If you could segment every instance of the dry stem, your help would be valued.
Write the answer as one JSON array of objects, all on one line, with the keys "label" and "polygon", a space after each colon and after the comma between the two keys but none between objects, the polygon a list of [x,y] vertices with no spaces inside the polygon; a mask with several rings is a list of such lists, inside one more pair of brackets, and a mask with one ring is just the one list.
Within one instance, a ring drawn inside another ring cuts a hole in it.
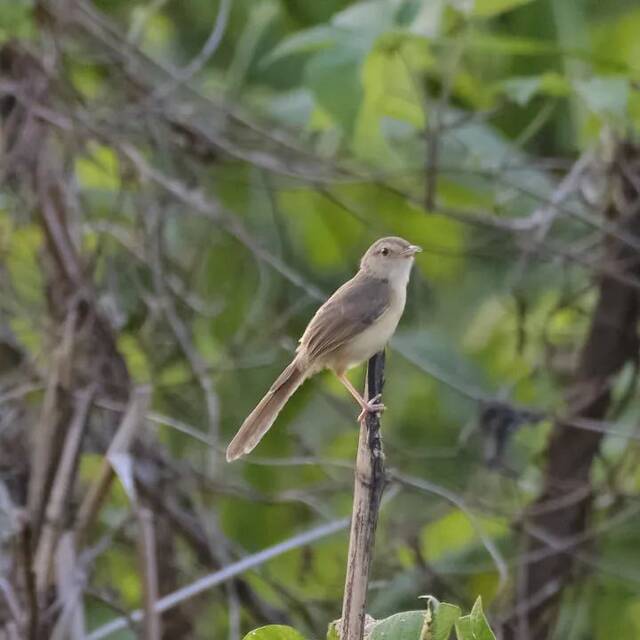
[{"label": "dry stem", "polygon": [[[362,640],[364,628],[368,579],[374,544],[379,508],[385,484],[384,455],[380,430],[379,414],[369,414],[361,425],[356,464],[353,504],[347,570],[343,600],[341,640]],[[384,351],[369,359],[365,387],[367,398],[372,398],[381,393],[384,381]]]}]

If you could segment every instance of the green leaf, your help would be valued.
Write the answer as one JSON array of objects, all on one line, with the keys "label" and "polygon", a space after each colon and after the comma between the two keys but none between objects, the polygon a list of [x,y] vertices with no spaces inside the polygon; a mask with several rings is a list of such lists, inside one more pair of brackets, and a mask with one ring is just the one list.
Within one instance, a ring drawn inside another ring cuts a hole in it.
[{"label": "green leaf", "polygon": [[139,382],[148,382],[151,376],[151,372],[147,355],[135,337],[128,334],[123,334],[118,337],[117,343],[119,351],[121,352],[126,362],[128,369],[135,380]]},{"label": "green leaf", "polygon": [[503,35],[499,33],[477,32],[470,34],[468,48],[476,53],[479,52],[488,53],[505,56],[536,56],[544,54],[560,54],[561,52],[558,46],[551,42],[536,38],[532,38],[520,36],[508,35]]},{"label": "green leaf", "polygon": [[368,640],[420,640],[425,620],[425,611],[408,611],[393,615],[378,622],[373,628]]},{"label": "green leaf", "polygon": [[[458,510],[451,510],[440,518],[426,525],[420,535],[422,551],[429,560],[434,562],[455,554],[462,553],[480,543],[477,529],[466,514]],[[498,517],[479,517],[477,523],[483,530],[486,535],[497,537],[506,535],[508,531],[508,523]],[[436,358],[430,360],[432,363]]]},{"label": "green leaf", "polygon": [[33,22],[33,8],[32,3],[28,0],[0,0],[0,15],[2,19],[0,26],[0,35],[4,41],[10,38],[23,39],[31,37],[34,33]]},{"label": "green leaf", "polygon": [[268,625],[257,629],[248,633],[243,640],[306,640],[298,631],[291,627],[283,625]]},{"label": "green leaf", "polygon": [[88,145],[88,154],[84,157],[78,157],[75,162],[75,167],[76,175],[82,187],[90,189],[105,190],[117,190],[120,186],[120,175],[118,159],[114,151],[110,147],[94,143]]},{"label": "green leaf", "polygon": [[[424,125],[424,110],[421,97],[417,89],[415,78],[433,62],[425,39],[403,33],[390,33],[380,38],[362,66],[361,81],[364,92],[364,96],[358,117],[354,134],[354,149],[357,155],[373,162],[388,163],[395,158],[391,147],[383,134],[382,121],[385,116],[408,123],[416,129],[422,129]],[[407,59],[412,61],[411,68],[407,63]]]},{"label": "green leaf", "polygon": [[439,35],[443,19],[444,12],[446,5],[446,0],[432,0],[429,2],[420,3],[420,6],[410,26],[410,30],[414,33],[431,38],[435,37]]},{"label": "green leaf", "polygon": [[490,627],[482,609],[482,602],[480,597],[478,597],[469,615],[459,618],[455,624],[456,632],[459,640],[495,640],[495,636]]},{"label": "green leaf", "polygon": [[486,17],[491,17],[501,13],[507,12],[533,1],[534,0],[476,0],[474,5],[473,14],[477,16]]},{"label": "green leaf", "polygon": [[589,25],[593,30],[593,36],[589,38],[590,43],[590,51],[595,59],[606,59],[610,63],[619,63],[622,68],[626,68],[635,75],[638,69],[638,58],[639,44],[638,35],[640,28],[640,5],[635,2],[635,7],[631,10],[613,13],[603,20],[595,20]]},{"label": "green leaf", "polygon": [[538,93],[540,86],[540,76],[529,76],[527,77],[518,77],[510,78],[502,83],[502,89],[509,99],[521,106],[528,104],[532,97]]},{"label": "green leaf", "polygon": [[432,636],[431,640],[449,640],[450,634],[455,624],[460,617],[461,613],[460,607],[448,603],[442,602],[436,608],[434,614],[434,618],[432,626]]},{"label": "green leaf", "polygon": [[[299,191],[283,191],[278,196],[278,205],[283,212],[286,221],[304,253],[306,259],[318,270],[341,272],[345,269],[344,256],[357,240],[360,229],[358,221],[348,216],[343,209],[329,201],[316,191],[297,190]],[[336,234],[335,229],[340,229],[340,234]]]},{"label": "green leaf", "polygon": [[42,233],[39,227],[35,225],[26,225],[12,230],[8,222],[4,228],[5,238],[3,242],[8,248],[4,263],[9,272],[14,290],[21,301],[35,306],[41,301],[44,285],[38,262],[38,253],[42,245]]},{"label": "green leaf", "polygon": [[339,634],[336,624],[337,620],[329,624],[326,640],[341,640]]},{"label": "green leaf", "polygon": [[554,96],[565,96],[570,93],[571,87],[567,79],[555,72],[549,72],[541,75],[514,77],[508,79],[502,83],[501,88],[504,93],[514,102],[522,106],[526,105],[535,95],[542,94]]},{"label": "green leaf", "polygon": [[307,53],[312,53],[333,46],[340,37],[340,32],[335,28],[325,25],[322,25],[295,33],[281,41],[265,58],[262,62],[260,66],[265,67],[288,56]]},{"label": "green leaf", "polygon": [[630,92],[629,79],[623,76],[597,76],[584,80],[577,80],[574,84],[576,92],[582,98],[589,109],[599,115],[620,118],[626,115]]},{"label": "green leaf", "polygon": [[395,4],[386,0],[366,0],[352,5],[340,12],[332,19],[332,23],[341,28],[348,29],[353,29],[355,34],[360,34],[365,33],[369,35],[376,35],[382,33],[387,29],[392,27],[395,21],[397,10]]},{"label": "green leaf", "polygon": [[[430,53],[426,39],[399,32],[394,32],[381,37],[363,65],[362,76],[362,83],[365,93],[365,100],[363,108],[372,111],[371,115],[376,121],[383,115],[407,122],[417,129],[424,128],[424,109],[422,103],[422,98],[417,89],[416,80],[420,73],[434,64],[434,59]],[[377,122],[370,122],[366,128],[371,135],[370,126],[378,127]]]},{"label": "green leaf", "polygon": [[312,90],[317,103],[338,125],[347,130],[351,130],[355,121],[362,95],[359,79],[359,70],[363,53],[360,49],[358,43],[346,43],[342,46],[321,51],[314,55],[305,68],[305,85]]},{"label": "green leaf", "polygon": [[356,44],[362,53],[367,51],[377,36],[393,26],[396,8],[390,3],[380,0],[365,0],[365,2],[357,3],[336,14],[332,19],[330,24],[320,25],[297,32],[282,40],[264,59],[261,66],[266,66],[288,56],[307,53],[312,53],[333,47],[342,48]]},{"label": "green leaf", "polygon": [[495,640],[495,637],[484,614],[482,606],[482,600],[479,595],[475,602],[471,612],[472,625],[475,636],[478,640]]},{"label": "green leaf", "polygon": [[472,629],[471,617],[468,615],[459,618],[456,622],[455,625],[457,640],[475,640]]},{"label": "green leaf", "polygon": [[[461,615],[460,607],[446,603],[440,603],[434,598],[427,596],[429,602],[426,611],[409,611],[396,614],[377,622],[373,627],[368,640],[448,640],[455,623]],[[336,636],[328,635],[326,640],[337,640]]]}]

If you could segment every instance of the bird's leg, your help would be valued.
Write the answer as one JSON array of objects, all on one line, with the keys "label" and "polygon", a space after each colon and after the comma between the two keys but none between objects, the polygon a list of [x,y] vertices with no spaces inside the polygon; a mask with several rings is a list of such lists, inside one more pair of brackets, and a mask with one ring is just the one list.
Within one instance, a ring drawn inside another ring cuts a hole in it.
[{"label": "bird's leg", "polygon": [[367,413],[375,413],[383,411],[385,409],[385,405],[379,402],[382,394],[379,394],[367,401],[362,396],[347,378],[345,373],[340,374],[336,374],[338,378],[350,393],[359,405],[362,410],[358,417],[358,421],[361,422],[365,417]]}]

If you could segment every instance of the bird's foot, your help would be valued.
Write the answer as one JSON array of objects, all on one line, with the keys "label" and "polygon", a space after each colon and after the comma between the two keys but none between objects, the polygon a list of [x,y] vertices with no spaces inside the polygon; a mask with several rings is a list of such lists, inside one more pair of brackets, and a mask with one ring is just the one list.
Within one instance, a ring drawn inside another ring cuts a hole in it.
[{"label": "bird's foot", "polygon": [[358,417],[358,422],[363,422],[368,414],[374,414],[382,412],[386,409],[385,405],[379,401],[381,397],[381,394],[379,394],[367,401],[366,401],[362,408],[362,410]]}]

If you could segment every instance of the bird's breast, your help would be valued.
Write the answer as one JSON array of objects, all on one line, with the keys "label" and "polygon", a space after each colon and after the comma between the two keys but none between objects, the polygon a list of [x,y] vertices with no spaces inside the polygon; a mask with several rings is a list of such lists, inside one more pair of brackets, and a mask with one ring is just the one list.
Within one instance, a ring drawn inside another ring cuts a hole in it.
[{"label": "bird's breast", "polygon": [[367,328],[347,342],[336,356],[336,362],[331,364],[332,368],[345,370],[358,365],[367,360],[375,354],[383,349],[395,331],[404,308],[404,296],[401,300],[395,300],[383,314]]}]

